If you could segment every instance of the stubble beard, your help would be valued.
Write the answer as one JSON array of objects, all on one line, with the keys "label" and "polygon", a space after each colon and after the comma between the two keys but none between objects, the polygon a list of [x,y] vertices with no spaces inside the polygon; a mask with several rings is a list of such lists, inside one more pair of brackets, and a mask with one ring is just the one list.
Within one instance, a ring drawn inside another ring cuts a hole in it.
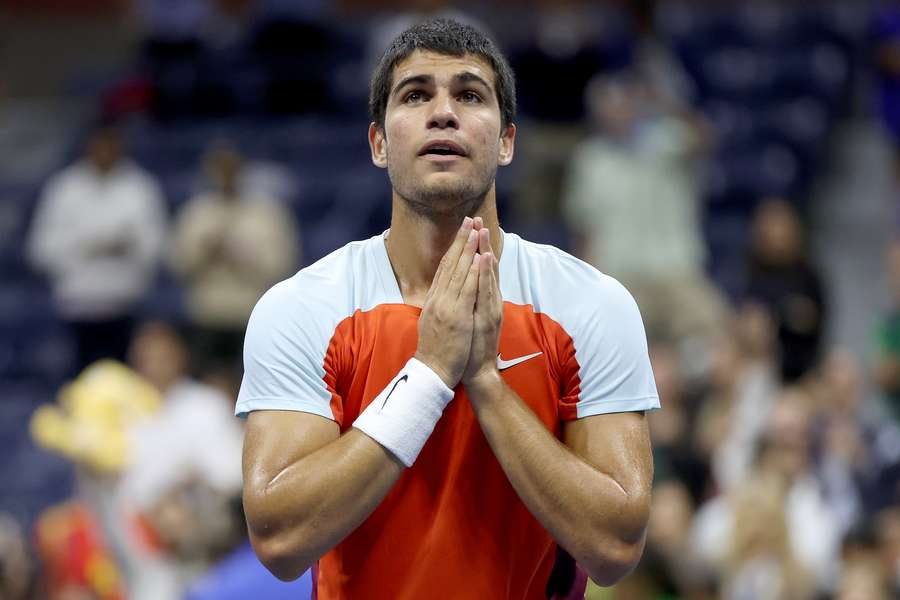
[{"label": "stubble beard", "polygon": [[414,214],[431,221],[452,220],[460,221],[466,216],[473,216],[482,206],[495,181],[496,169],[485,168],[479,173],[479,177],[460,181],[456,184],[436,186],[424,186],[422,181],[392,168],[389,161],[388,174],[394,191]]}]

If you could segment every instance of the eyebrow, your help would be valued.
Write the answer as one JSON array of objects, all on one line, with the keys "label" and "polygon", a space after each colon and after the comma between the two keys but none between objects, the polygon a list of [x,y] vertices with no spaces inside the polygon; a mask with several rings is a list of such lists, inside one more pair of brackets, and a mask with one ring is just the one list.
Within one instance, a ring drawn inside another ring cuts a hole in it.
[{"label": "eyebrow", "polygon": [[478,83],[485,87],[488,91],[494,91],[491,85],[481,77],[473,73],[466,71],[454,75],[454,82],[463,83]]},{"label": "eyebrow", "polygon": [[[414,75],[405,78],[398,83],[393,89],[391,93],[393,95],[407,85],[416,84],[425,85],[434,83],[434,77],[430,75]],[[453,75],[453,83],[477,83],[483,86],[489,91],[493,91],[491,85],[481,77],[473,73],[466,71]]]}]

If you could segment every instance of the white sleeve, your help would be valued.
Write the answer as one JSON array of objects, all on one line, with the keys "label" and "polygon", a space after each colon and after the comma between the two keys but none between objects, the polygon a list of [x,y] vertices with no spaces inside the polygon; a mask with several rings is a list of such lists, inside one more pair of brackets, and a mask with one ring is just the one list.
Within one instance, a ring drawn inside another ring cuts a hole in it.
[{"label": "white sleeve", "polygon": [[658,409],[660,405],[655,382],[649,359],[646,335],[638,308],[630,293],[617,280],[601,274],[600,286],[592,291],[582,291],[582,296],[588,298],[589,302],[581,302],[577,309],[579,313],[571,332],[575,353],[561,403],[575,407],[575,417],[580,418],[599,414]]},{"label": "white sleeve", "polygon": [[244,343],[244,373],[235,410],[236,415],[242,417],[255,410],[292,410],[312,413],[331,419],[335,419],[331,406],[332,401],[341,402],[340,398],[334,388],[337,376],[335,363],[327,355],[330,340],[337,324],[332,311],[327,310],[327,298],[312,298],[296,276],[274,286],[259,301],[251,314]]},{"label": "white sleeve", "polygon": [[81,253],[78,245],[80,229],[73,225],[66,207],[66,200],[63,180],[57,175],[47,183],[42,192],[29,234],[27,250],[29,258],[33,266],[52,275],[58,275],[66,270],[67,266],[77,262]]}]

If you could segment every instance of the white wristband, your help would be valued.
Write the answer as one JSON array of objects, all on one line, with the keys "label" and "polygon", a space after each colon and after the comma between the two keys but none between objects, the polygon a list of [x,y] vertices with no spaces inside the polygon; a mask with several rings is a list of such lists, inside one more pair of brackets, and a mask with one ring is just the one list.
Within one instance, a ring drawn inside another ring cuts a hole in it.
[{"label": "white wristband", "polygon": [[353,423],[353,427],[362,431],[389,450],[408,467],[412,466],[441,416],[444,409],[455,394],[433,370],[413,357],[406,364],[388,385],[366,408]]}]

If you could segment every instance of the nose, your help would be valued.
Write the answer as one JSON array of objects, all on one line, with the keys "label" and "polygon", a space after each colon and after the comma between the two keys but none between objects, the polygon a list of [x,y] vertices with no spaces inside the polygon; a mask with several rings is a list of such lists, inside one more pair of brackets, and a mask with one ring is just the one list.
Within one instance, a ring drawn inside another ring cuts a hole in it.
[{"label": "nose", "polygon": [[458,129],[459,125],[459,120],[453,109],[452,99],[450,95],[446,93],[438,93],[433,100],[433,110],[429,118],[427,125],[429,129],[434,128],[440,129],[451,128]]}]

